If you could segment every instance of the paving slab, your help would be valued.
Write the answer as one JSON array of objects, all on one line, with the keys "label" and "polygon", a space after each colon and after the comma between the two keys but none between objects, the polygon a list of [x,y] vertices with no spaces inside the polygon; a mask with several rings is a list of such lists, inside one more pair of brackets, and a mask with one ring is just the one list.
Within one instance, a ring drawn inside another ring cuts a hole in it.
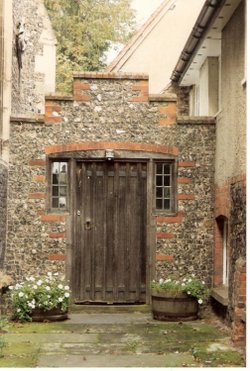
[{"label": "paving slab", "polygon": [[151,354],[137,354],[133,355],[90,355],[86,356],[76,355],[67,355],[59,358],[55,355],[50,356],[46,355],[41,356],[38,363],[38,367],[61,367],[63,363],[65,367],[183,367],[188,364],[190,365],[197,366],[197,363],[194,362],[193,357],[189,354],[182,354],[181,356],[177,354],[159,355]]},{"label": "paving slab", "polygon": [[68,320],[60,322],[40,323],[11,323],[8,333],[3,335],[6,346],[0,359],[0,367],[114,367],[244,367],[244,360],[241,352],[232,345],[227,329],[218,321],[207,319],[185,322],[167,322],[154,320],[150,312],[126,312],[124,307],[123,311],[103,313],[99,312],[89,313],[71,313]]}]

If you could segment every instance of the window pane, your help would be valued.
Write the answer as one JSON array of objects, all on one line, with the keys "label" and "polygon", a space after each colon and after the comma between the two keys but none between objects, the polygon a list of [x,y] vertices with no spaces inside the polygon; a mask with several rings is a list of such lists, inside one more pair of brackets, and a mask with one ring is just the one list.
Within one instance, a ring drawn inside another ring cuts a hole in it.
[{"label": "window pane", "polygon": [[164,164],[164,174],[170,174],[170,164]]},{"label": "window pane", "polygon": [[170,176],[164,176],[164,186],[170,186]]},{"label": "window pane", "polygon": [[60,197],[59,200],[59,207],[61,208],[65,208],[66,206],[66,197]]},{"label": "window pane", "polygon": [[60,196],[66,196],[66,194],[67,188],[64,186],[65,187],[61,186],[59,188],[59,192]]},{"label": "window pane", "polygon": [[164,188],[164,198],[170,198],[170,188]]},{"label": "window pane", "polygon": [[156,190],[156,197],[158,198],[162,198],[162,188],[157,187]]},{"label": "window pane", "polygon": [[58,184],[58,174],[53,174],[52,179],[52,183],[54,184]]},{"label": "window pane", "polygon": [[58,208],[59,203],[58,202],[58,198],[52,198],[52,208]]},{"label": "window pane", "polygon": [[169,199],[165,199],[164,202],[164,209],[169,210],[170,208],[170,200]]},{"label": "window pane", "polygon": [[158,186],[162,186],[163,185],[162,182],[163,178],[162,180],[162,176],[157,176],[156,179],[156,185]]},{"label": "window pane", "polygon": [[162,166],[164,165],[160,164],[157,164],[156,167],[156,174],[162,174]]},{"label": "window pane", "polygon": [[52,191],[52,195],[54,196],[58,196],[59,194],[59,187],[57,186],[53,186]]},{"label": "window pane", "polygon": [[52,173],[54,174],[58,174],[59,172],[59,163],[57,162],[53,162],[52,167]]},{"label": "window pane", "polygon": [[156,199],[156,208],[158,209],[162,209],[162,199]]}]

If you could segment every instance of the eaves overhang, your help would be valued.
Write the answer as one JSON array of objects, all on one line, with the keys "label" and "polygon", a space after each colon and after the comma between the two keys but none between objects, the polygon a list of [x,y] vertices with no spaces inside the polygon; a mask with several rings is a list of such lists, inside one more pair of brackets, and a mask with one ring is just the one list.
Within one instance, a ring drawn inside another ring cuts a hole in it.
[{"label": "eaves overhang", "polygon": [[243,0],[206,0],[206,1],[199,15],[191,33],[187,41],[176,65],[172,73],[171,78],[172,83],[186,86],[194,84],[199,72],[199,70],[205,59],[209,56],[213,56],[217,57],[220,55],[221,47],[221,32],[224,27],[239,4]]}]

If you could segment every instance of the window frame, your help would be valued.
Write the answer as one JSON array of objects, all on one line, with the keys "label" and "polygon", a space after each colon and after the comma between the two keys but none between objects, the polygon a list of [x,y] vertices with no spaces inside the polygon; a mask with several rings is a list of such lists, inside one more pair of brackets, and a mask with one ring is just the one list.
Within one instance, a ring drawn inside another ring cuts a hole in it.
[{"label": "window frame", "polygon": [[[64,213],[69,211],[70,209],[70,177],[71,163],[69,159],[67,158],[60,158],[56,157],[58,158],[49,158],[49,164],[47,172],[48,186],[48,190],[47,207],[49,212],[54,213]],[[66,192],[66,196],[65,194],[66,200],[66,207],[60,208],[55,208],[52,203],[53,201],[53,197],[52,193],[53,187],[53,175],[52,171],[54,162],[55,163],[67,163],[67,173]]]},{"label": "window frame", "polygon": [[[177,164],[175,159],[155,159],[153,162],[153,209],[155,214],[160,215],[175,215],[177,212]],[[157,165],[159,164],[165,165],[170,165],[170,173],[171,177],[170,184],[170,208],[168,209],[161,209],[157,208],[156,201],[157,197],[156,196],[156,190],[158,186],[157,187],[156,183]]]}]

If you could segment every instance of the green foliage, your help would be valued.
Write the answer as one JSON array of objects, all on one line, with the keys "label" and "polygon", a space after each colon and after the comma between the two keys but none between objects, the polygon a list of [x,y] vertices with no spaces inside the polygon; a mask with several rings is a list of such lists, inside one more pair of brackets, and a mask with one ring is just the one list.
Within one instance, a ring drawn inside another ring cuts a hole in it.
[{"label": "green foliage", "polygon": [[53,276],[50,272],[45,277],[28,277],[25,282],[18,283],[14,286],[10,286],[12,303],[15,311],[14,316],[17,319],[21,321],[31,321],[31,316],[32,310],[36,308],[44,310],[50,310],[54,308],[60,308],[63,312],[67,311],[69,304],[69,299],[70,295],[69,286],[64,284],[63,280],[58,278],[56,272]]},{"label": "green foliage", "polygon": [[124,43],[131,37],[135,24],[133,11],[130,7],[131,0],[45,0],[44,2],[50,16],[56,35],[58,43],[57,50],[57,90],[64,92],[70,92],[72,83],[72,71],[97,71],[103,68],[105,64],[102,58],[104,54],[108,49],[112,42],[119,42]]},{"label": "green foliage", "polygon": [[199,304],[202,304],[204,300],[209,296],[209,290],[205,284],[205,282],[200,280],[193,275],[191,277],[180,279],[182,280],[176,280],[171,278],[165,279],[161,278],[158,282],[154,281],[152,282],[151,287],[156,290],[161,292],[166,291],[171,292],[173,296],[181,292],[183,292],[196,298]]}]

